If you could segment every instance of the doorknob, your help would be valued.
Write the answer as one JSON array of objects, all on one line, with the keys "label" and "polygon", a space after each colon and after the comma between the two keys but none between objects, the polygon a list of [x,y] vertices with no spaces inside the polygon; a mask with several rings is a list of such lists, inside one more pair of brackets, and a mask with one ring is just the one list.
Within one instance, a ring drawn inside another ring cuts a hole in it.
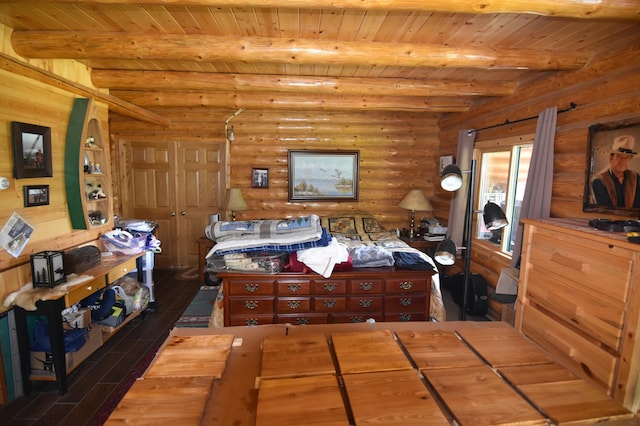
[{"label": "doorknob", "polygon": [[171,212],[170,215],[170,217],[175,217],[176,215],[176,213],[175,212]]},{"label": "doorknob", "polygon": [[181,216],[185,216],[186,214],[186,212],[185,211],[181,211],[180,214]]}]

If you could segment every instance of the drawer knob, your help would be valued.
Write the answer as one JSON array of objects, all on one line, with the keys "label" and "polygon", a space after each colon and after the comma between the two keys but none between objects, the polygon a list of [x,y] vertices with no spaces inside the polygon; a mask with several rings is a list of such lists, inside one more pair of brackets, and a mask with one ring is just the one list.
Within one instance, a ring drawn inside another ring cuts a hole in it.
[{"label": "drawer knob", "polygon": [[90,285],[85,288],[89,291],[92,291],[93,290],[93,286]]},{"label": "drawer knob", "polygon": [[296,292],[300,291],[301,287],[301,285],[299,284],[288,284],[287,286],[288,290],[292,292]]},{"label": "drawer knob", "polygon": [[400,283],[400,288],[404,290],[409,290],[413,287],[413,283],[410,281],[405,281]]},{"label": "drawer knob", "polygon": [[259,284],[255,283],[248,283],[244,285],[245,289],[249,292],[256,292],[259,288]]},{"label": "drawer knob", "polygon": [[338,286],[336,283],[325,283],[323,286],[326,291],[332,292],[336,290]]},{"label": "drawer knob", "polygon": [[259,324],[259,320],[255,318],[247,318],[244,322],[246,326],[256,326]]},{"label": "drawer knob", "polygon": [[360,323],[364,322],[364,318],[362,317],[350,317],[349,322],[352,323]]},{"label": "drawer knob", "polygon": [[411,305],[412,303],[412,298],[401,298],[399,301],[399,302],[401,305],[406,307]]},{"label": "drawer knob", "polygon": [[287,304],[288,307],[292,309],[296,309],[300,307],[301,305],[300,301],[288,301]]},{"label": "drawer knob", "polygon": [[299,325],[308,325],[310,322],[310,318],[306,318],[304,317],[302,318],[297,318],[296,320],[296,324]]},{"label": "drawer knob", "polygon": [[244,304],[246,308],[252,310],[257,308],[259,304],[258,301],[252,300],[248,301],[245,301]]},{"label": "drawer knob", "polygon": [[369,282],[364,282],[360,283],[360,288],[365,291],[369,291],[373,289],[373,283]]},{"label": "drawer knob", "polygon": [[372,306],[373,301],[369,299],[361,299],[359,302],[360,306],[366,308],[368,308]]},{"label": "drawer knob", "polygon": [[399,316],[399,320],[402,322],[403,322],[411,321],[411,314],[402,314]]},{"label": "drawer knob", "polygon": [[337,305],[337,301],[333,300],[324,300],[323,303],[324,306],[328,308],[333,308]]}]

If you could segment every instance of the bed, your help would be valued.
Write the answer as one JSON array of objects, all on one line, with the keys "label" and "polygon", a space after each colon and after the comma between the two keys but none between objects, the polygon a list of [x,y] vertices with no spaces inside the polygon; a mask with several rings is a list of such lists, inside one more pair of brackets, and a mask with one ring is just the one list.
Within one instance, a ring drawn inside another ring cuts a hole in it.
[{"label": "bed", "polygon": [[[379,277],[382,289],[378,292],[383,304],[391,303],[403,294],[394,295],[386,294],[384,289],[403,282],[393,278],[428,280],[427,314],[425,320],[444,321],[446,317],[440,289],[439,275],[435,262],[426,254],[406,244],[392,231],[385,229],[374,216],[364,213],[343,213],[321,218],[315,215],[289,219],[257,220],[233,222],[214,222],[205,228],[205,234],[216,243],[206,256],[206,270],[225,278],[217,301],[212,324],[216,326],[231,325],[228,311],[226,317],[224,310],[233,308],[225,298],[230,282],[258,281],[274,289],[256,300],[266,305],[274,305],[277,311],[279,301],[297,296],[303,304],[308,300],[311,306],[307,311],[312,311],[319,315],[308,315],[303,319],[312,323],[327,321],[327,317],[318,313],[312,306],[321,300],[314,288],[325,279],[343,279],[347,284],[360,278]],[[255,317],[261,320],[252,323],[276,322],[291,319],[281,311],[274,314],[269,308],[261,318],[254,309]],[[291,283],[296,280],[303,289],[301,294],[283,294],[289,291],[278,290],[281,283]],[[232,301],[246,303],[253,294],[236,294]],[[352,290],[346,290],[344,296],[348,305]],[[348,317],[328,315],[333,320],[344,319]],[[399,316],[400,320],[412,320],[412,316]],[[379,317],[388,320],[391,316],[385,315]]]}]

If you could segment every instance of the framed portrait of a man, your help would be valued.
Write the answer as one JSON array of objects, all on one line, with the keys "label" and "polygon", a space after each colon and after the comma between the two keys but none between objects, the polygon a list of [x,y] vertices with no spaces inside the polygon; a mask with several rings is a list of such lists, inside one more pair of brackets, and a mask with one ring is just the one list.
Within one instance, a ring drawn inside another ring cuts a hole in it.
[{"label": "framed portrait of a man", "polygon": [[633,215],[637,217],[640,210],[640,122],[623,122],[621,123],[605,123],[592,125],[589,129],[589,148],[587,154],[587,170],[585,184],[583,210],[589,212],[597,212],[617,214],[628,216]]}]

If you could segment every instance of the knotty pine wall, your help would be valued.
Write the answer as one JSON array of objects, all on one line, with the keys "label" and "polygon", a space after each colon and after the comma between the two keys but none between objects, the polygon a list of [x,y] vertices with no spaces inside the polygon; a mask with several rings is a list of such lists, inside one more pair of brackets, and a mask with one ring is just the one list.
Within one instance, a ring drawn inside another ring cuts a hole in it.
[{"label": "knotty pine wall", "polygon": [[[10,187],[0,192],[0,227],[4,225],[13,212],[17,212],[35,229],[30,240],[19,258],[15,258],[0,248],[0,300],[4,300],[5,296],[16,290],[31,279],[29,260],[29,254],[47,250],[61,250],[95,240],[99,235],[97,231],[78,231],[71,228],[66,201],[64,159],[67,126],[73,102],[76,95],[57,88],[4,70],[0,70],[0,153],[0,175],[10,179]],[[11,121],[23,122],[52,128],[51,133],[53,177],[20,179],[13,178],[13,151],[11,129]],[[0,24],[0,46],[2,52],[86,86],[92,87],[88,70],[85,66],[75,61],[65,60],[23,60],[12,50],[10,40],[11,30]],[[24,185],[50,185],[50,205],[24,208],[23,191]],[[97,104],[104,130],[108,127],[108,111],[106,105]],[[7,310],[0,303],[0,313]]]},{"label": "knotty pine wall", "polygon": [[[578,105],[576,109],[558,115],[554,154],[554,172],[551,207],[551,217],[602,217],[607,215],[584,213],[582,209],[585,178],[587,167],[588,129],[592,124],[630,120],[640,121],[640,46],[632,46],[619,51],[607,53],[593,59],[588,66],[578,71],[560,73],[550,78],[540,78],[518,88],[515,94],[474,108],[470,112],[447,116],[440,120],[440,147],[437,153],[455,153],[457,149],[457,135],[460,128],[480,128],[536,115],[547,108],[555,105],[564,110],[572,101]],[[492,246],[478,242],[472,249],[472,271],[483,274],[494,288],[501,268],[509,265],[510,260],[495,252]],[[475,143],[502,138],[515,137],[535,133],[537,120],[524,122],[479,132]],[[498,316],[501,306],[490,298],[492,315]],[[442,194],[437,187],[436,198]],[[608,216],[614,219],[624,219],[619,217]]]},{"label": "knotty pine wall", "polygon": [[[382,224],[390,229],[408,227],[410,212],[398,207],[398,203],[412,187],[422,189],[427,197],[431,197],[434,191],[433,184],[438,175],[438,159],[433,155],[438,145],[436,116],[432,114],[413,114],[397,112],[313,111],[245,110],[229,121],[234,128],[235,140],[229,144],[229,157],[227,162],[229,187],[241,188],[250,210],[237,212],[237,219],[284,218],[314,213],[323,216],[344,212],[367,212],[375,215]],[[289,149],[302,150],[360,150],[359,201],[331,202],[288,202],[288,153]],[[163,128],[111,114],[110,131],[119,137],[140,140],[225,140],[224,124],[234,111],[192,109],[192,112],[167,108],[154,110],[171,121],[171,126]],[[269,170],[269,188],[252,188],[252,168],[265,168]],[[434,214],[444,218],[448,217],[448,208],[441,203],[434,203],[434,213],[417,212],[416,218]]]}]

